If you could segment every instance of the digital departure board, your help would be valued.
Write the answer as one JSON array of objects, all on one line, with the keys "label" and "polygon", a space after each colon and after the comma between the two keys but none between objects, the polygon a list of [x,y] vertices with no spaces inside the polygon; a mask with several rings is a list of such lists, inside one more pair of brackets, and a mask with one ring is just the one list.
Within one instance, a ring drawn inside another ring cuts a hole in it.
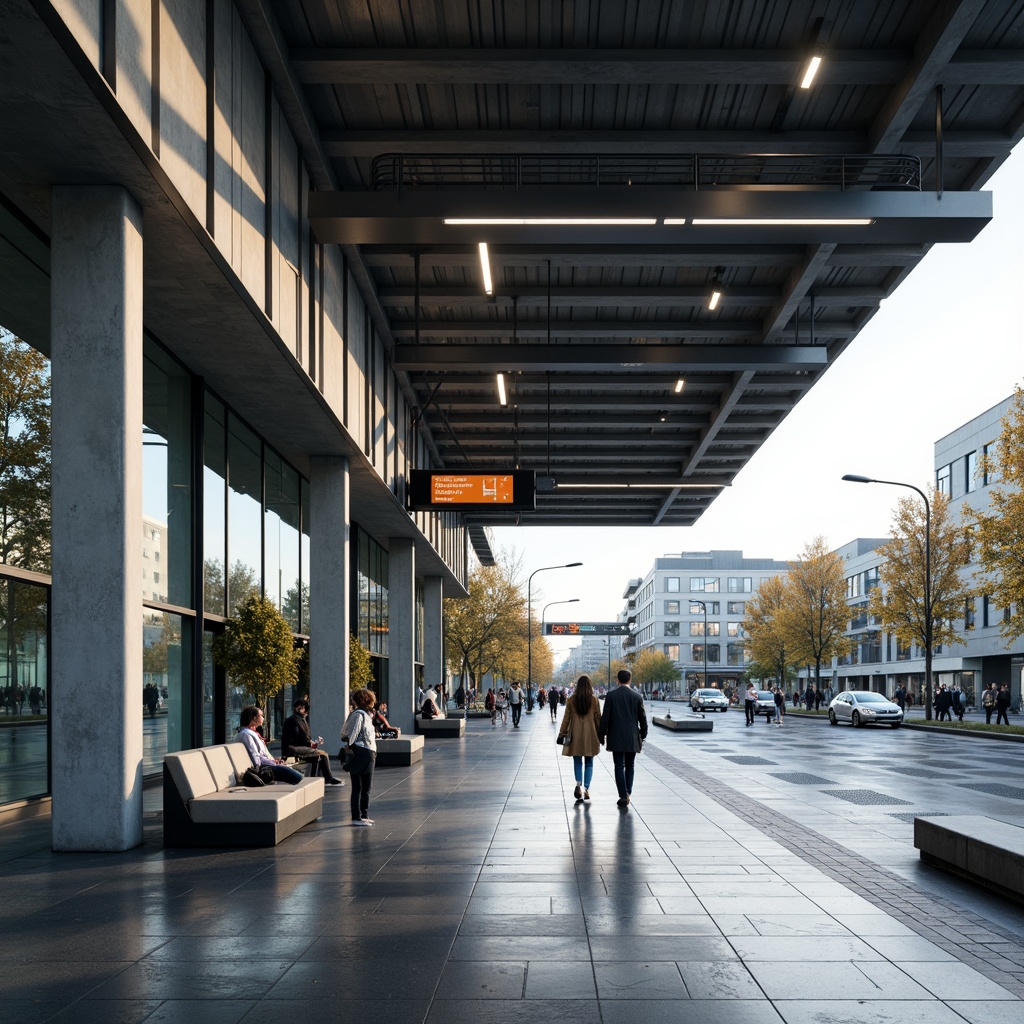
[{"label": "digital departure board", "polygon": [[410,476],[408,507],[412,510],[430,510],[447,509],[465,512],[534,510],[536,506],[536,474],[532,471],[504,471],[461,473],[414,470]]},{"label": "digital departure board", "polygon": [[629,635],[629,623],[617,622],[575,622],[573,623],[545,623],[545,635],[562,636],[605,635],[613,636],[618,635],[622,636]]}]

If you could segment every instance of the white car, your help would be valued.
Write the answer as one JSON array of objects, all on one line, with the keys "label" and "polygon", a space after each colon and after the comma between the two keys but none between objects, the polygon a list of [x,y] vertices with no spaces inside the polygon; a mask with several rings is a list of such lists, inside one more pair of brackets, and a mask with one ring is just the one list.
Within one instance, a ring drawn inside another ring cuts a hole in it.
[{"label": "white car", "polygon": [[720,690],[709,688],[695,690],[690,698],[690,706],[695,711],[727,711],[729,706],[728,700]]},{"label": "white car", "polygon": [[894,728],[899,727],[903,720],[903,711],[895,704],[879,693],[871,691],[846,691],[841,693],[829,704],[828,713],[829,721],[833,726],[843,722],[848,722],[855,727],[870,724],[887,724]]}]

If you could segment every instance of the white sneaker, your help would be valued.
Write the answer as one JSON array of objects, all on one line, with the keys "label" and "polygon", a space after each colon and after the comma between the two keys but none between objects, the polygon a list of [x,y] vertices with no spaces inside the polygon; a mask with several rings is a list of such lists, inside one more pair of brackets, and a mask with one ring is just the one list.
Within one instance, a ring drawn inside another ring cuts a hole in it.
[{"label": "white sneaker", "polygon": [[361,819],[357,820],[353,820],[352,825],[356,827],[368,827],[374,825],[373,821],[366,819]]}]

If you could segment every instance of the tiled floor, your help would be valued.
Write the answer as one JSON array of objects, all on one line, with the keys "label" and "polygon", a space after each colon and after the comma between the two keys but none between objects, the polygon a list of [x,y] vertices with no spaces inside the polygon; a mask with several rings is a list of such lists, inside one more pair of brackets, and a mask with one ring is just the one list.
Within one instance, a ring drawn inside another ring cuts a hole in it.
[{"label": "tiled floor", "polygon": [[[764,803],[721,781],[713,793],[674,735],[655,735],[639,759],[633,808],[617,808],[607,755],[599,759],[590,803],[573,803],[570,762],[558,756],[549,715],[534,714],[517,730],[471,721],[464,740],[431,740],[424,762],[412,768],[377,771],[371,807],[373,829],[348,826],[348,788],[327,792],[325,817],[270,851],[164,851],[160,845],[159,790],[147,792],[147,845],[125,854],[52,855],[45,820],[1,828],[0,1022],[214,1024],[299,1019],[425,1024],[599,1024],[737,1024],[859,1022],[1018,1024],[1024,1015],[1014,979],[972,966],[965,946],[922,935],[921,915],[939,915],[962,936],[982,919],[942,907],[895,876],[884,880],[885,900],[867,899],[843,883],[833,861],[845,849]],[[981,939],[1018,954],[1014,935],[995,929]],[[714,739],[729,742],[730,716],[723,716]],[[846,866],[868,862],[848,852]]]}]

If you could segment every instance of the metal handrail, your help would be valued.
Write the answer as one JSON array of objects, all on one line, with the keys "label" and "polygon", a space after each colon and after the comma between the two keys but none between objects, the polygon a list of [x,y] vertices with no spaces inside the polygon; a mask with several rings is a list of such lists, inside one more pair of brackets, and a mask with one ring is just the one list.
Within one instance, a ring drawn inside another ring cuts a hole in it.
[{"label": "metal handrail", "polygon": [[534,154],[450,154],[382,154],[371,162],[371,188],[376,191],[468,189],[516,191],[533,188],[580,188],[711,191],[741,188],[773,190],[812,189],[825,191],[922,190],[921,158],[902,154],[846,154],[644,155],[594,154],[566,155]]}]

